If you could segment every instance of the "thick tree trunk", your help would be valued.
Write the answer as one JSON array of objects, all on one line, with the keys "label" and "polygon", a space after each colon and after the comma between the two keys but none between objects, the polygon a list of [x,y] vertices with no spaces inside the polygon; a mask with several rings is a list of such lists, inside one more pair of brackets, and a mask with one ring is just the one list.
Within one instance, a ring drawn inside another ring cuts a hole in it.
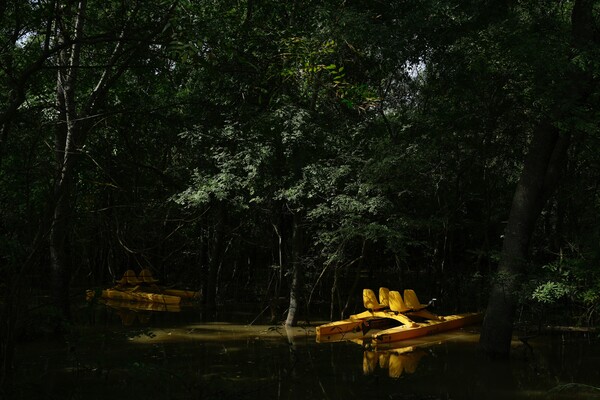
[{"label": "thick tree trunk", "polygon": [[59,55],[60,67],[57,82],[57,107],[59,111],[59,122],[55,135],[55,150],[57,166],[57,172],[54,190],[54,206],[50,236],[50,253],[52,277],[52,290],[55,304],[61,311],[65,318],[70,319],[69,289],[70,283],[70,267],[68,237],[70,230],[70,218],[72,190],[74,182],[75,161],[78,150],[83,141],[83,133],[76,105],[76,93],[77,78],[81,49],[81,44],[76,41],[83,36],[83,28],[85,16],[86,0],[79,0],[76,10],[70,10],[67,5],[63,10],[66,16],[74,12],[75,23],[73,32],[68,32],[67,28],[59,32],[59,43],[68,43],[72,38],[75,42],[69,47],[63,49]]},{"label": "thick tree trunk", "polygon": [[539,128],[534,134],[521,176],[516,188],[505,233],[501,258],[496,281],[493,285],[483,325],[480,342],[483,349],[489,354],[502,357],[509,355],[517,293],[527,266],[530,239],[534,230],[536,221],[548,198],[555,188],[566,157],[569,140],[568,136],[561,136],[556,128],[546,125]]},{"label": "thick tree trunk", "polygon": [[[505,357],[509,355],[516,304],[516,294],[525,276],[530,240],[540,213],[558,183],[560,173],[564,168],[571,134],[559,133],[558,128],[542,122],[534,134],[521,176],[516,188],[506,229],[498,272],[498,278],[492,288],[481,333],[480,344],[484,351],[490,355]],[[593,0],[576,0],[571,14],[572,34],[572,50],[574,54],[585,49],[588,44],[594,41],[593,16]],[[568,76],[571,87],[561,105],[557,106],[556,115],[571,113],[570,107],[576,107],[587,98],[592,80],[587,71],[573,71]]]},{"label": "thick tree trunk", "polygon": [[55,141],[55,149],[58,167],[54,190],[54,200],[52,220],[49,236],[50,242],[51,281],[52,293],[55,305],[62,313],[65,318],[70,319],[70,296],[69,292],[71,273],[70,246],[69,236],[71,231],[72,211],[72,195],[74,183],[75,153],[73,141],[77,134],[76,126],[68,126],[67,122],[58,125]]},{"label": "thick tree trunk", "polygon": [[50,233],[50,256],[52,276],[51,282],[52,288],[52,293],[55,305],[61,312],[66,319],[70,319],[70,293],[69,293],[71,273],[71,262],[69,254],[69,242],[68,237],[70,229],[69,216],[70,202],[66,194],[58,199],[55,206],[53,222]]},{"label": "thick tree trunk", "polygon": [[[112,51],[92,91],[84,96],[78,96],[78,71],[81,66],[80,61],[84,35],[87,0],[78,0],[67,2],[57,2],[56,12],[58,21],[55,26],[57,41],[55,48],[60,50],[58,55],[57,106],[59,113],[59,121],[55,135],[55,148],[57,171],[54,189],[54,209],[52,213],[52,223],[50,233],[50,249],[53,291],[56,303],[61,309],[65,317],[69,315],[69,286],[70,274],[69,245],[68,238],[71,231],[72,192],[75,185],[77,159],[87,136],[91,130],[93,117],[104,102],[109,91],[128,67],[129,63],[137,53],[137,48],[143,48],[142,43],[151,43],[150,38],[161,33],[177,3],[175,2],[164,15],[164,19],[156,25],[156,30],[134,47],[125,48],[126,44],[132,38],[126,38],[125,34],[130,21],[125,22]],[[48,23],[48,30],[54,25]],[[46,53],[49,43],[45,44]]]}]

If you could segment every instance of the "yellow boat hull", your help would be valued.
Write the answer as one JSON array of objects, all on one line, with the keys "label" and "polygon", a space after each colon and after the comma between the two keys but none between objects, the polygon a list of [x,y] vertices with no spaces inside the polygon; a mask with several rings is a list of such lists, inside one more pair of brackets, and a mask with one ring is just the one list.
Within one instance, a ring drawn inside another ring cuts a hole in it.
[{"label": "yellow boat hull", "polygon": [[[181,297],[177,296],[159,294],[136,291],[117,289],[106,289],[101,291],[100,296],[105,299],[121,300],[155,303],[173,305],[181,303]],[[87,296],[89,298],[95,297],[95,293],[92,291],[88,291]]]},{"label": "yellow boat hull", "polygon": [[195,291],[186,290],[172,289],[162,289],[161,294],[172,296],[176,296],[181,298],[184,299],[196,300],[201,298],[201,292]]},{"label": "yellow boat hull", "polygon": [[197,300],[201,298],[201,292],[187,290],[171,289],[164,289],[157,286],[151,287],[116,287],[103,290],[98,293],[92,290],[87,290],[87,295],[88,301],[98,295],[102,298],[108,300],[131,301],[147,303],[153,303],[171,305],[178,305],[182,300]]},{"label": "yellow boat hull", "polygon": [[[416,338],[441,332],[457,329],[466,326],[481,322],[483,314],[479,313],[470,313],[445,316],[435,320],[429,320],[417,323],[411,321],[407,324],[402,320],[405,316],[400,317],[392,315],[373,316],[381,313],[375,312],[361,319],[353,318],[329,323],[316,327],[317,342],[328,342],[334,340],[342,340],[346,337],[349,339],[357,335],[364,337],[363,333],[373,329],[385,329],[369,336],[374,344],[381,344]],[[402,325],[389,328],[391,326],[396,325],[400,322],[404,323]]]},{"label": "yellow boat hull", "polygon": [[149,311],[172,312],[180,312],[181,308],[180,304],[169,304],[150,302],[131,301],[112,299],[102,299],[102,303],[114,309],[119,310],[125,310],[137,312],[138,311]]},{"label": "yellow boat hull", "polygon": [[358,332],[364,320],[347,319],[324,324],[316,327],[316,331],[317,337],[322,337],[326,336],[337,335],[350,332]]},{"label": "yellow boat hull", "polygon": [[468,313],[466,314],[461,314],[445,316],[443,321],[431,320],[426,322],[415,324],[415,326],[402,325],[381,331],[372,335],[374,343],[387,343],[416,338],[441,332],[457,329],[480,322],[483,317],[483,313]]},{"label": "yellow boat hull", "polygon": [[[355,332],[373,329],[380,329],[384,327],[389,327],[399,323],[409,326],[414,326],[414,322],[409,318],[410,313],[405,314],[386,311],[364,311],[362,313],[351,315],[349,319],[331,322],[317,327],[316,330],[317,336],[322,336],[337,335],[350,332]],[[388,321],[386,326],[386,320]]]}]

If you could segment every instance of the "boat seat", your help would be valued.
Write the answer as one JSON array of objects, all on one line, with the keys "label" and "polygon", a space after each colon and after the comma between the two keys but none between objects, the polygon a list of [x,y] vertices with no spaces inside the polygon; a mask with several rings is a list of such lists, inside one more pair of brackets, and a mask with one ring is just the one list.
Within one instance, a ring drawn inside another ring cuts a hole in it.
[{"label": "boat seat", "polygon": [[151,270],[146,268],[141,270],[139,277],[142,282],[148,284],[153,284],[158,282],[159,280],[154,278],[152,273]]},{"label": "boat seat", "polygon": [[363,303],[365,308],[370,311],[378,311],[387,308],[387,305],[382,304],[378,301],[374,292],[372,289],[363,289]]},{"label": "boat seat", "polygon": [[379,303],[383,305],[387,308],[389,308],[389,289],[385,287],[380,287],[379,290]]},{"label": "boat seat", "polygon": [[437,315],[426,309],[436,300],[432,299],[429,304],[421,304],[417,297],[416,293],[410,289],[406,289],[404,292],[404,298],[407,307],[411,309],[411,316],[418,316],[427,319],[440,321],[444,321],[445,318]]},{"label": "boat seat", "polygon": [[389,306],[390,310],[399,313],[404,313],[412,310],[404,303],[404,302],[400,293],[401,292],[395,291],[389,291]]},{"label": "boat seat", "polygon": [[134,271],[132,270],[126,270],[122,278],[116,282],[120,285],[130,285],[134,286],[139,284],[143,282],[139,279],[138,279]]},{"label": "boat seat", "polygon": [[407,307],[412,310],[416,311],[424,309],[428,307],[428,304],[421,304],[417,296],[415,291],[411,289],[408,289],[404,290],[404,299],[406,307]]}]

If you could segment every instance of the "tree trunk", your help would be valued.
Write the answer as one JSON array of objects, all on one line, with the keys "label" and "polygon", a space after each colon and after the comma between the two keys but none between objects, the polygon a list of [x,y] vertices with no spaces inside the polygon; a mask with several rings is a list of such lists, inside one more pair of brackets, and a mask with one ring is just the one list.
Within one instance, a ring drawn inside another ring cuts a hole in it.
[{"label": "tree trunk", "polygon": [[[77,5],[75,12],[74,32],[59,31],[59,43],[75,42],[69,47],[62,50],[59,55],[60,66],[57,82],[57,107],[59,111],[59,122],[55,135],[55,150],[57,166],[57,174],[54,189],[54,206],[50,236],[50,251],[52,278],[52,290],[55,304],[60,310],[65,318],[70,319],[69,289],[70,279],[70,267],[68,237],[70,230],[70,217],[72,189],[74,182],[75,157],[83,139],[83,134],[76,105],[76,97],[77,73],[80,59],[81,45],[78,41],[82,38],[86,4],[85,0],[81,0]],[[72,10],[65,6],[65,15],[71,14]]]},{"label": "tree trunk", "polygon": [[487,354],[503,357],[509,355],[512,333],[512,328],[518,290],[526,269],[530,239],[534,230],[536,221],[544,205],[558,182],[559,174],[563,167],[569,142],[569,137],[560,135],[556,128],[546,125],[539,128],[534,134],[521,176],[516,188],[505,233],[501,258],[496,281],[493,285],[481,333],[480,344]]},{"label": "tree trunk", "polygon": [[302,284],[302,267],[301,263],[302,253],[302,244],[303,238],[299,212],[295,212],[293,218],[291,256],[291,271],[290,294],[290,301],[285,326],[296,326],[298,316],[297,314],[299,306],[300,289]]},{"label": "tree trunk", "polygon": [[[126,70],[140,49],[144,48],[144,44],[152,42],[151,38],[161,33],[177,3],[175,1],[157,22],[155,30],[148,32],[148,36],[141,40],[133,40],[125,36],[131,21],[125,20],[112,51],[91,92],[78,96],[78,78],[77,73],[81,66],[80,60],[84,37],[84,28],[86,17],[87,0],[79,0],[63,3],[57,2],[57,22],[55,27],[57,40],[56,49],[60,49],[58,57],[57,104],[59,115],[59,121],[55,135],[55,150],[57,166],[57,172],[54,190],[54,209],[51,213],[52,219],[50,234],[50,251],[53,289],[55,300],[65,316],[69,317],[69,248],[68,237],[71,231],[72,192],[75,185],[77,159],[87,136],[92,128],[92,120],[105,101],[109,91]],[[110,43],[115,39],[109,38]],[[131,46],[125,45],[131,42]]]},{"label": "tree trunk", "polygon": [[70,319],[70,297],[69,292],[71,273],[71,263],[69,255],[69,245],[68,234],[70,230],[69,218],[70,201],[68,197],[68,193],[66,193],[56,200],[53,223],[50,233],[50,256],[52,276],[51,282],[52,288],[52,293],[55,305],[66,319]]},{"label": "tree trunk", "polygon": [[361,253],[359,257],[345,266],[348,270],[354,263],[358,262],[357,268],[354,277],[352,285],[349,291],[344,305],[340,312],[340,319],[346,318],[347,312],[350,308],[355,306],[356,301],[358,292],[358,286],[360,281],[365,259],[366,258],[368,242],[366,238],[363,237],[361,249]]},{"label": "tree trunk", "polygon": [[[506,229],[498,272],[498,278],[492,288],[481,332],[480,345],[487,354],[502,357],[509,356],[515,310],[517,302],[516,296],[525,275],[530,241],[534,230],[536,221],[548,199],[553,192],[559,180],[559,176],[565,165],[570,138],[570,134],[560,133],[557,128],[547,123],[542,123],[534,133],[519,181],[516,188]],[[576,0],[571,14],[572,36],[572,51],[576,54],[594,40],[593,17],[593,0]],[[570,107],[575,107],[588,97],[592,80],[587,71],[572,71],[567,78],[571,84],[569,93],[565,93],[566,102],[561,109],[557,109],[555,115],[560,116],[571,112]]]},{"label": "tree trunk", "polygon": [[216,311],[218,287],[218,273],[220,265],[222,264],[224,255],[225,227],[227,216],[224,204],[220,203],[216,205],[216,214],[214,224],[212,241],[209,254],[207,280],[205,287],[205,303],[208,319],[213,319],[216,315]]}]

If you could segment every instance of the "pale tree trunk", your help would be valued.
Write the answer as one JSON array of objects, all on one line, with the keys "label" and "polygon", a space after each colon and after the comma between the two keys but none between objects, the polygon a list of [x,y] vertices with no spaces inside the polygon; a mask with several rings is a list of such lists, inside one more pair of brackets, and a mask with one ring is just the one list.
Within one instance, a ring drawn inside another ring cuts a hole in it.
[{"label": "pale tree trunk", "polygon": [[59,120],[55,135],[55,149],[57,168],[55,180],[52,219],[50,234],[50,250],[53,292],[56,304],[67,318],[69,317],[69,288],[70,274],[69,237],[72,221],[72,199],[75,182],[77,161],[86,138],[93,126],[92,120],[105,101],[106,97],[141,49],[163,31],[178,3],[174,2],[160,17],[152,30],[142,39],[132,39],[127,37],[127,33],[135,22],[140,5],[138,4],[121,27],[112,52],[102,65],[105,65],[90,93],[83,96],[79,93],[77,72],[80,67],[80,54],[85,40],[84,31],[86,8],[86,0],[81,0],[58,6],[58,14],[56,31],[59,53],[57,89],[57,107],[59,111]]},{"label": "pale tree trunk", "polygon": [[301,217],[297,211],[293,216],[292,241],[290,263],[291,268],[290,297],[289,306],[285,326],[297,326],[298,310],[300,306],[300,300],[302,281],[302,262],[303,240],[301,221]]},{"label": "pale tree trunk", "polygon": [[225,204],[220,203],[215,206],[216,210],[212,231],[213,232],[208,261],[208,269],[206,279],[206,283],[204,287],[204,294],[206,313],[204,314],[207,320],[211,320],[216,317],[218,286],[218,275],[221,264],[222,265],[225,254],[225,230],[227,215]]},{"label": "pale tree trunk", "polygon": [[[524,165],[513,199],[504,238],[497,278],[492,288],[481,332],[480,345],[487,354],[504,358],[509,355],[518,292],[525,277],[530,241],[539,215],[558,184],[561,173],[565,166],[571,133],[561,132],[549,123],[542,123],[534,133]],[[593,39],[593,0],[577,0],[574,5],[571,17],[572,29],[572,49],[576,52],[586,47]],[[569,106],[575,106],[587,99],[592,81],[587,72],[572,72],[567,78],[571,84],[569,93],[565,93]],[[558,109],[555,114],[558,118],[571,110],[565,109]]]},{"label": "pale tree trunk", "polygon": [[[52,288],[55,304],[61,311],[64,317],[70,318],[69,290],[70,276],[70,263],[68,239],[71,219],[70,215],[75,159],[78,148],[82,141],[82,130],[80,126],[75,94],[77,82],[77,73],[79,65],[86,5],[86,0],[80,0],[75,11],[74,33],[70,33],[65,26],[60,29],[58,39],[61,43],[73,41],[71,46],[61,51],[59,57],[59,69],[57,83],[57,105],[59,112],[59,122],[55,134],[55,150],[57,166],[57,174],[54,187],[54,208],[50,233],[50,254],[52,277]],[[67,15],[71,12],[66,5],[64,11]]]}]

